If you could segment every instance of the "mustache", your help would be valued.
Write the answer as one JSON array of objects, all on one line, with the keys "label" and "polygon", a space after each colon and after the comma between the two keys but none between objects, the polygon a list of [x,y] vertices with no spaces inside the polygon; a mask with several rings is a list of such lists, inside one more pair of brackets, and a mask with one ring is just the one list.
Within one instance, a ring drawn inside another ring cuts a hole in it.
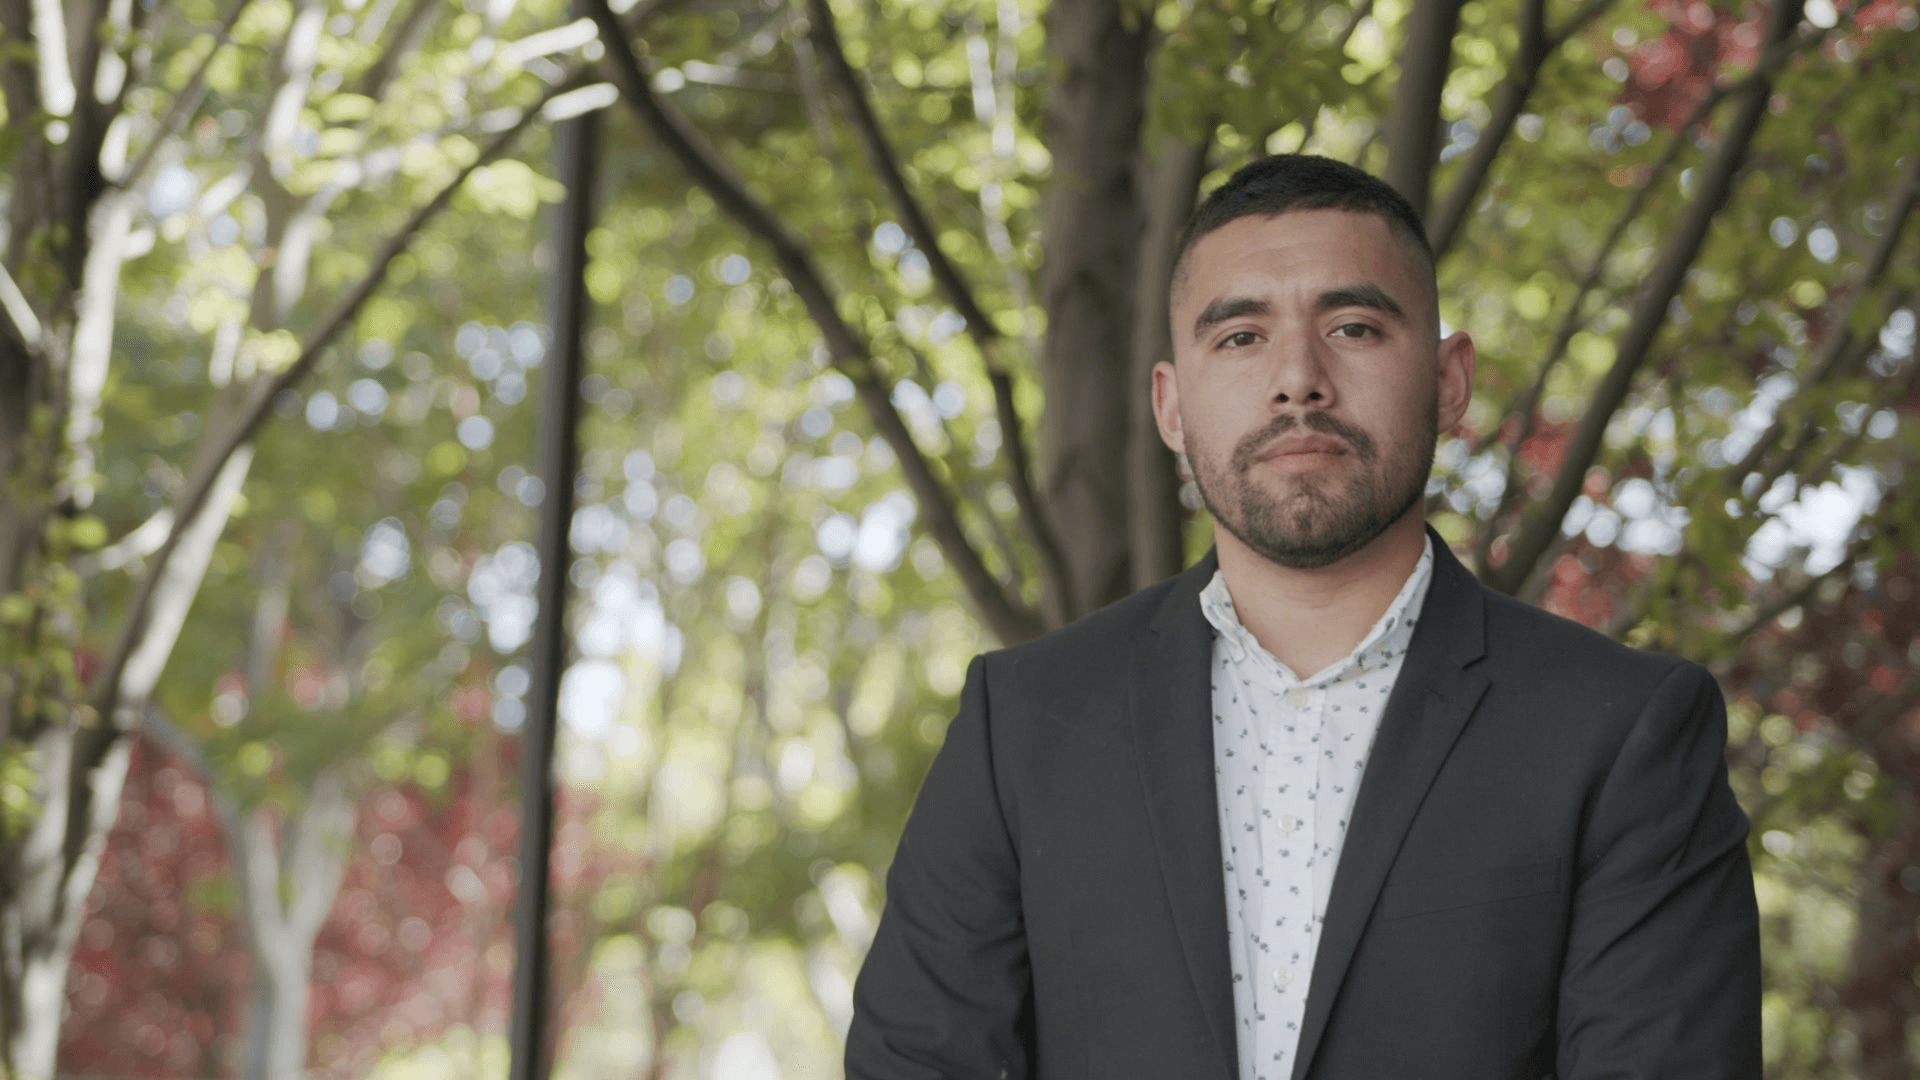
[{"label": "mustache", "polygon": [[1290,413],[1279,414],[1261,428],[1242,438],[1236,445],[1230,462],[1235,471],[1246,471],[1271,443],[1301,426],[1317,433],[1337,437],[1348,443],[1361,461],[1373,461],[1377,453],[1374,441],[1362,429],[1316,409],[1300,416]]}]

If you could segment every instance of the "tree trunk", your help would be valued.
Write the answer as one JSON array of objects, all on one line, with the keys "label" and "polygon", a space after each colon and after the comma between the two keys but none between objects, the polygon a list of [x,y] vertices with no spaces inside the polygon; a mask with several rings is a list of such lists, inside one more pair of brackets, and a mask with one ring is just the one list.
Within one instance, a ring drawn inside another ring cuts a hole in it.
[{"label": "tree trunk", "polygon": [[1130,586],[1127,477],[1114,463],[1125,459],[1128,440],[1136,253],[1143,229],[1134,173],[1148,77],[1149,27],[1118,0],[1058,0],[1048,13],[1048,42],[1056,60],[1056,76],[1047,107],[1047,142],[1053,156],[1053,174],[1041,207],[1047,257],[1041,276],[1041,302],[1048,316],[1041,373],[1047,408],[1039,439],[1040,489],[1068,565],[1065,596],[1047,606],[1071,619],[1127,594]]},{"label": "tree trunk", "polygon": [[[4,909],[0,909],[0,1042],[0,1074],[10,1067],[12,1080],[49,1080],[53,1077],[70,960],[105,840],[115,817],[129,759],[127,740],[119,739],[93,769],[74,769],[76,746],[88,729],[52,724],[34,743],[46,802],[18,851]],[[74,831],[87,839],[77,852],[67,850],[67,838]],[[70,807],[87,813],[88,819],[69,828]],[[75,785],[84,785],[85,791],[70,790]]]},{"label": "tree trunk", "polygon": [[1173,455],[1160,439],[1151,406],[1152,370],[1158,362],[1173,360],[1168,292],[1180,233],[1195,204],[1199,182],[1206,172],[1210,139],[1204,136],[1194,146],[1170,138],[1140,163],[1142,233],[1132,315],[1131,368],[1128,374],[1127,521],[1132,588],[1139,589],[1177,573],[1184,565],[1183,511]]},{"label": "tree trunk", "polygon": [[[20,1080],[52,1077],[70,956],[97,872],[99,854],[116,817],[128,759],[127,739],[117,719],[95,716],[90,721],[54,724],[36,741],[41,811],[17,854],[0,919],[0,995],[18,986],[17,996],[0,1001],[0,1038]],[[189,525],[157,584],[145,633],[122,670],[120,698],[125,716],[141,712],[172,649],[250,464],[250,449],[228,461],[198,520]]]},{"label": "tree trunk", "polygon": [[[17,272],[25,263],[42,224],[50,217],[48,203],[51,145],[38,138],[23,139],[10,166],[14,179],[9,191],[9,224],[4,252],[0,252],[0,265]],[[38,45],[31,0],[0,0],[0,35],[10,44],[5,55],[0,55],[0,93],[4,95],[9,118],[31,117],[42,109],[34,49]],[[12,119],[10,125],[23,123],[21,119]]]},{"label": "tree trunk", "polygon": [[[156,710],[144,709],[144,730],[149,736],[195,770],[206,787],[227,846],[253,971],[246,1015],[240,1076],[247,1080],[297,1080],[305,1076],[313,944],[333,905],[351,852],[356,811],[337,772],[321,771],[311,782],[298,816],[282,831],[272,807],[260,806],[243,815],[217,778],[199,745]],[[262,583],[247,657],[249,695],[262,693],[280,647],[291,567],[283,556],[289,530],[283,523],[255,566]]]},{"label": "tree trunk", "polygon": [[1407,199],[1418,213],[1425,215],[1430,199],[1432,172],[1437,161],[1441,94],[1450,69],[1453,46],[1462,0],[1420,0],[1407,18],[1405,38],[1391,115],[1387,119],[1388,164],[1384,179]]},{"label": "tree trunk", "polygon": [[[28,346],[10,333],[11,322],[0,323],[0,597],[18,590],[26,559],[41,518],[32,505],[18,499],[18,495],[35,487],[26,477],[35,456],[30,452],[31,416],[39,397],[36,385],[45,379],[44,369],[30,352]],[[0,740],[4,739],[9,725],[4,718],[9,705],[0,699]]]},{"label": "tree trunk", "polygon": [[312,786],[302,812],[281,843],[276,842],[272,821],[266,809],[254,811],[235,839],[236,862],[255,980],[247,1018],[245,1080],[299,1080],[306,1075],[308,1006],[314,941],[333,905],[350,850],[355,814],[338,781],[324,773]]}]

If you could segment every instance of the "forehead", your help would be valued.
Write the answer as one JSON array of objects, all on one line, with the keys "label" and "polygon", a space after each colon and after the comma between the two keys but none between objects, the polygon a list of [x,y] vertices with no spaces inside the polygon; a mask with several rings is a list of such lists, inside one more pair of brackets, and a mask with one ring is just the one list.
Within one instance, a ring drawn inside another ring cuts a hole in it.
[{"label": "forehead", "polygon": [[1412,310],[1423,306],[1415,301],[1426,292],[1418,257],[1382,216],[1376,214],[1334,209],[1313,209],[1238,218],[1199,238],[1190,249],[1173,298],[1175,311],[1193,310],[1229,293],[1265,297],[1291,290],[1311,291],[1372,281],[1399,297]]}]

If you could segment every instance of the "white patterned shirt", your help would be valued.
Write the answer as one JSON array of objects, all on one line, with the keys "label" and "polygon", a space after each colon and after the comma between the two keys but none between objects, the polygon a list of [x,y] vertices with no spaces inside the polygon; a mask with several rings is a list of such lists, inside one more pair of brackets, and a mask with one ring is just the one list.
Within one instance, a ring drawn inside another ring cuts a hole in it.
[{"label": "white patterned shirt", "polygon": [[1219,571],[1200,595],[1203,611],[1215,630],[1212,677],[1215,751],[1240,1079],[1285,1080],[1291,1075],[1322,921],[1355,797],[1382,713],[1398,675],[1431,579],[1431,538],[1396,599],[1350,655],[1303,680],[1261,647],[1240,621]]}]

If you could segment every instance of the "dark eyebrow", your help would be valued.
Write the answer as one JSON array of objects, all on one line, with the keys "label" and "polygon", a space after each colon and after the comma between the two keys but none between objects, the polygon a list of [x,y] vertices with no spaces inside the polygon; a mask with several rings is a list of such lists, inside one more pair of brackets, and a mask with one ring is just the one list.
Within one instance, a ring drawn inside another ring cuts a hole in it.
[{"label": "dark eyebrow", "polygon": [[1195,320],[1192,333],[1195,338],[1199,338],[1209,329],[1228,320],[1244,315],[1271,315],[1271,305],[1263,300],[1243,296],[1217,298],[1207,305]]},{"label": "dark eyebrow", "polygon": [[1405,317],[1402,307],[1383,289],[1372,283],[1360,283],[1326,291],[1319,296],[1316,305],[1317,310],[1324,311],[1345,307],[1362,307],[1381,311],[1403,321]]}]

